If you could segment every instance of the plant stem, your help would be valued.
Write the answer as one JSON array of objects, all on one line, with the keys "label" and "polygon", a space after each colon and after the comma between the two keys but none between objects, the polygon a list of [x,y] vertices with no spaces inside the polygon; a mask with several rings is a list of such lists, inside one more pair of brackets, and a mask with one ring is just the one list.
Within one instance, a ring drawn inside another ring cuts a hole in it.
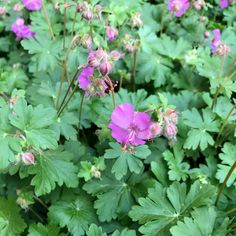
[{"label": "plant stem", "polygon": [[75,14],[73,20],[72,28],[71,33],[71,42],[74,36],[74,32],[75,24],[77,15],[77,11],[76,9]]},{"label": "plant stem", "polygon": [[42,0],[42,7],[45,17],[46,20],[48,25],[49,31],[53,40],[55,40],[55,38],[51,24],[47,11],[45,5],[44,0]]},{"label": "plant stem", "polygon": [[220,136],[221,136],[224,129],[226,125],[229,118],[236,107],[236,103],[231,109],[227,115],[223,123],[219,132],[216,140],[216,145],[218,143]]},{"label": "plant stem", "polygon": [[[67,9],[68,8],[64,7],[64,13],[63,24],[64,22],[63,27],[63,50],[65,48],[65,44],[66,32],[66,16],[67,18],[66,13]],[[67,5],[68,1],[69,0],[65,0],[65,4]]]},{"label": "plant stem", "polygon": [[111,87],[112,98],[113,102],[113,106],[115,109],[116,105],[115,96],[114,87],[112,82],[110,78],[107,76],[106,78],[108,79],[110,87]]},{"label": "plant stem", "polygon": [[228,215],[234,212],[236,212],[236,207],[226,212],[225,214]]},{"label": "plant stem", "polygon": [[48,207],[41,199],[36,196],[34,196],[34,199],[38,201],[45,209],[48,209]]},{"label": "plant stem", "polygon": [[65,94],[61,104],[58,110],[58,114],[61,109],[63,105],[70,90],[70,88],[71,88],[73,83],[76,78],[77,74],[78,74],[80,69],[82,68],[80,67],[79,66],[76,70],[76,71],[67,89],[66,94]]},{"label": "plant stem", "polygon": [[27,208],[39,219],[43,224],[44,222],[44,221],[41,216],[37,213],[30,207]]},{"label": "plant stem", "polygon": [[225,187],[228,180],[233,172],[236,168],[236,160],[234,163],[227,174],[220,189],[219,190],[217,195],[216,202],[215,204],[217,205],[219,199],[221,194],[223,191]]},{"label": "plant stem", "polygon": [[77,83],[73,90],[72,91],[72,92],[69,97],[67,101],[66,101],[64,105],[60,110],[58,113],[57,117],[59,117],[64,110],[67,105],[73,96],[78,87],[78,83]]},{"label": "plant stem", "polygon": [[137,57],[136,53],[136,49],[133,54],[133,64],[132,77],[131,76],[132,80],[133,92],[135,92],[135,83],[136,69],[136,60],[137,62],[136,58],[137,60],[136,55]]},{"label": "plant stem", "polygon": [[79,110],[79,115],[78,130],[78,134],[79,136],[81,121],[82,113],[82,109],[85,96],[85,93],[83,93],[81,97],[80,105]]}]

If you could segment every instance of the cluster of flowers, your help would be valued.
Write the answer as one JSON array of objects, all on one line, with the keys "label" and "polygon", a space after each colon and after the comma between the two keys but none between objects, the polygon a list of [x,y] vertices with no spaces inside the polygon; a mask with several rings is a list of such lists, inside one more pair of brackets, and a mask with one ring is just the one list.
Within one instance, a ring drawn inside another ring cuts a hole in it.
[{"label": "cluster of flowers", "polygon": [[[16,40],[27,39],[33,37],[34,37],[35,33],[31,31],[31,26],[29,25],[25,25],[25,22],[23,18],[17,18],[15,22],[11,25],[11,31],[15,33],[16,37]],[[42,4],[42,0],[22,0],[22,2],[27,9],[30,10],[38,10],[40,9]],[[20,4],[14,6],[15,11],[20,9]]]},{"label": "cluster of flowers", "polygon": [[168,109],[162,112],[159,112],[158,116],[159,120],[158,122],[153,122],[147,112],[135,112],[133,104],[121,104],[116,107],[112,113],[111,118],[111,122],[108,127],[112,130],[112,137],[118,142],[122,143],[124,151],[128,145],[132,147],[139,145],[145,144],[146,141],[153,139],[162,135],[166,137],[168,140],[172,141],[176,139],[177,129],[178,115],[176,111],[172,109]]},{"label": "cluster of flowers", "polygon": [[[81,89],[85,91],[86,96],[93,96],[95,95],[102,96],[106,93],[109,88],[113,87],[113,85],[111,81],[107,75],[111,73],[113,65],[114,62],[119,60],[122,55],[117,51],[107,52],[101,48],[100,48],[95,51],[91,51],[88,56],[88,60],[87,64],[83,69],[78,78],[79,85]],[[98,71],[100,75],[99,78],[95,78],[94,74],[94,70]]]},{"label": "cluster of flowers", "polygon": [[[168,3],[168,10],[172,13],[174,13],[176,17],[180,17],[187,11],[190,6],[190,1],[188,0],[169,0]],[[204,0],[194,0],[193,3],[194,8],[198,11],[202,9],[206,4]],[[221,0],[219,6],[223,9],[229,6],[229,4],[235,2],[235,0]]]},{"label": "cluster of flowers", "polygon": [[213,54],[218,54],[216,55],[224,56],[230,52],[231,51],[229,47],[225,44],[222,42],[221,37],[221,33],[219,29],[215,29],[212,31],[214,35],[214,37],[211,42],[211,50]]}]

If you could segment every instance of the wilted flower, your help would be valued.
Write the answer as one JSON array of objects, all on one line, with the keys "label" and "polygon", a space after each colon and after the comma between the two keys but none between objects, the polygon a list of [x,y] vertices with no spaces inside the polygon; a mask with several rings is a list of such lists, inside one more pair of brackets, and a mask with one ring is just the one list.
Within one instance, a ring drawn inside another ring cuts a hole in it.
[{"label": "wilted flower", "polygon": [[42,0],[22,0],[22,2],[27,9],[30,10],[38,10],[40,9],[42,4]]},{"label": "wilted flower", "polygon": [[30,165],[35,164],[35,158],[33,154],[34,153],[29,152],[25,152],[21,154],[23,163],[26,165]]},{"label": "wilted flower", "polygon": [[110,26],[107,26],[106,29],[106,34],[109,40],[110,41],[114,41],[115,40],[117,35],[118,35],[118,33],[117,29],[114,28]]},{"label": "wilted flower", "polygon": [[131,26],[134,27],[140,27],[138,28],[142,27],[143,23],[141,17],[141,13],[137,12],[136,14],[131,17]]},{"label": "wilted flower", "polygon": [[135,112],[134,110],[134,106],[131,104],[121,104],[116,107],[112,113],[111,118],[111,122],[108,127],[112,130],[112,137],[116,139],[118,143],[119,142],[125,145],[129,145],[134,146],[145,144],[146,140],[150,139],[150,132],[149,128],[152,123],[150,117],[147,113],[141,112]]},{"label": "wilted flower", "polygon": [[168,5],[168,10],[171,12],[175,13],[175,16],[178,17],[182,16],[189,7],[190,5],[189,0],[169,0]]},{"label": "wilted flower", "polygon": [[229,4],[234,2],[234,0],[221,0],[220,3],[220,7],[223,9],[227,7],[228,7]]},{"label": "wilted flower", "polygon": [[17,40],[20,40],[21,39],[33,37],[35,34],[35,33],[31,31],[30,26],[28,26],[24,25],[24,19],[20,18],[18,18],[15,23],[14,22],[11,26],[11,31],[12,31],[16,34],[17,38]]}]

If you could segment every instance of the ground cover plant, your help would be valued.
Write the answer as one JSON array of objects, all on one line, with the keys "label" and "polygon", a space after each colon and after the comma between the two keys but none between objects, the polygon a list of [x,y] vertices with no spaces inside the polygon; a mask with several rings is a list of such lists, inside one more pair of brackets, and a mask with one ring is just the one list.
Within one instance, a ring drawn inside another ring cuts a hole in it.
[{"label": "ground cover plant", "polygon": [[0,236],[26,235],[31,236],[84,236],[133,236],[137,235],[156,236],[215,236],[236,235],[236,98],[236,1],[218,0],[100,0],[81,1],[71,0],[1,0],[0,5]]}]

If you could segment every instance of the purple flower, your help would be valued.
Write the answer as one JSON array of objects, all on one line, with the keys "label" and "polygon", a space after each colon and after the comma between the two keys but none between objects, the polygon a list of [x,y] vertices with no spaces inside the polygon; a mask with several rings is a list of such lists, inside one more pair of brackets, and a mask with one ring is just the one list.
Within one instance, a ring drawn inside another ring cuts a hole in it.
[{"label": "purple flower", "polygon": [[214,35],[214,37],[212,41],[211,42],[211,47],[212,53],[216,53],[218,48],[222,43],[221,38],[221,34],[219,29],[216,29],[212,31]]},{"label": "purple flower", "polygon": [[112,113],[111,118],[111,122],[108,127],[112,130],[112,137],[122,144],[127,145],[135,146],[145,144],[145,140],[149,140],[151,136],[149,128],[152,123],[150,117],[147,113],[141,112],[135,112],[134,110],[134,106],[131,104],[121,104],[116,107]]},{"label": "purple flower", "polygon": [[227,7],[228,7],[229,4],[235,1],[233,0],[221,0],[220,3],[220,7],[223,9]]},{"label": "purple flower", "polygon": [[116,37],[118,34],[118,33],[117,29],[114,28],[110,26],[109,25],[106,29],[106,34],[109,40],[110,41],[114,41]]},{"label": "purple flower", "polygon": [[168,9],[170,12],[174,12],[176,17],[178,17],[182,16],[189,7],[190,5],[189,0],[169,0],[168,5]]},{"label": "purple flower", "polygon": [[40,9],[42,4],[42,0],[22,0],[22,2],[27,9],[30,10],[38,10]]},{"label": "purple flower", "polygon": [[24,19],[20,18],[18,18],[15,23],[14,22],[11,26],[11,31],[15,33],[17,37],[17,41],[18,40],[26,38],[30,38],[34,36],[35,34],[35,33],[31,31],[30,26],[24,25]]},{"label": "purple flower", "polygon": [[90,83],[91,85],[90,77],[93,75],[94,71],[92,67],[87,67],[85,68],[84,68],[78,78],[78,80],[80,88],[84,90],[85,91],[86,91],[89,85]]}]

